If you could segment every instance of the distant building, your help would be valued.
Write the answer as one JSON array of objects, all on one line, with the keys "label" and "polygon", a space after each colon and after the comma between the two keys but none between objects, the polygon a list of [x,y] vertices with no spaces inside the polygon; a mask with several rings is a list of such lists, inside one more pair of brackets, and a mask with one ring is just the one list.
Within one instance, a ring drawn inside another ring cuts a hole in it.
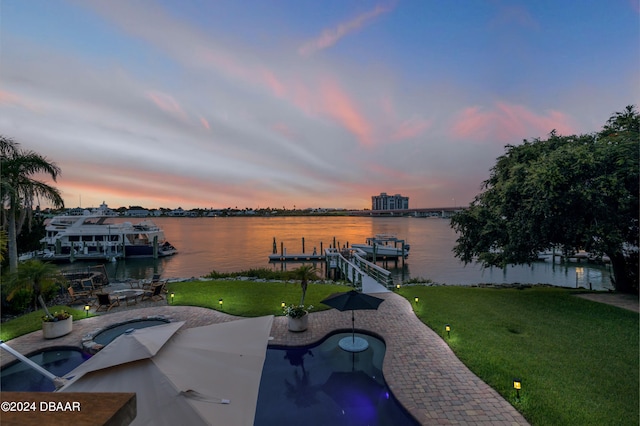
[{"label": "distant building", "polygon": [[149,215],[149,211],[145,209],[130,209],[126,211],[125,211],[124,215],[126,216],[135,217],[146,217]]},{"label": "distant building", "polygon": [[378,195],[372,196],[372,210],[394,210],[409,209],[409,197],[404,197],[399,194],[397,194],[390,196],[383,192]]}]

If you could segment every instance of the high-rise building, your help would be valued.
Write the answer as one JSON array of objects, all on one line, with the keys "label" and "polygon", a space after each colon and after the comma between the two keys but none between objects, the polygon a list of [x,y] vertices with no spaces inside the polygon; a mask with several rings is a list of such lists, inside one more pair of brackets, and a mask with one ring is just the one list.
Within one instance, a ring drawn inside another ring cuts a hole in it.
[{"label": "high-rise building", "polygon": [[378,195],[372,196],[372,210],[392,210],[409,209],[409,197],[404,197],[399,194],[397,194],[390,196],[383,192]]}]

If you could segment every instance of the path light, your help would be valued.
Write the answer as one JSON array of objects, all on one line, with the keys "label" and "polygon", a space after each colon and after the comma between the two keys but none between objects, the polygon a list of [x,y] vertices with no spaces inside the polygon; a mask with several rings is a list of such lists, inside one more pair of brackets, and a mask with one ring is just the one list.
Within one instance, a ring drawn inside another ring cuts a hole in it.
[{"label": "path light", "polygon": [[219,299],[218,303],[220,307],[222,307],[223,301],[222,297],[221,299]]},{"label": "path light", "polygon": [[174,298],[175,294],[173,292],[170,294],[171,304],[173,304],[174,300]]},{"label": "path light", "polygon": [[281,302],[281,307],[284,308],[285,308],[286,305],[284,301]]},{"label": "path light", "polygon": [[517,393],[517,399],[519,402],[520,398],[519,392],[521,389],[521,380],[518,378],[514,378],[513,381],[513,386]]},{"label": "path light", "polygon": [[84,306],[84,309],[86,313],[86,317],[88,317],[88,315],[90,308],[90,304],[89,306],[88,304]]},{"label": "path light", "polygon": [[415,303],[418,303],[419,302],[419,298],[420,297],[416,296],[414,298]]},{"label": "path light", "polygon": [[445,331],[447,332],[448,336],[449,338],[450,336],[451,326],[449,324],[445,324]]},{"label": "path light", "polygon": [[398,291],[401,287],[401,285],[399,284],[398,285],[397,283],[396,288]]}]

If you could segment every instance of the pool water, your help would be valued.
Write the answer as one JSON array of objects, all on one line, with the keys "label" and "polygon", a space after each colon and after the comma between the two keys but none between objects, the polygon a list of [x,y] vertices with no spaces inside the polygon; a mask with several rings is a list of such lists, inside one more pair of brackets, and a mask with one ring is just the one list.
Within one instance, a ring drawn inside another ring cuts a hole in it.
[{"label": "pool water", "polygon": [[[22,361],[14,361],[3,368],[0,372],[0,389],[4,392],[18,392],[22,391],[41,392],[49,392],[55,390],[55,386],[51,380],[34,370]],[[62,347],[58,348],[50,348],[32,354],[27,357],[53,374],[60,377],[68,373],[88,359],[90,355],[86,354],[78,348],[70,347]]]},{"label": "pool water", "polygon": [[367,339],[369,347],[361,353],[350,353],[338,348],[338,341],[351,333],[339,333],[330,336],[318,344],[312,346],[292,348],[280,347],[268,347],[259,392],[254,425],[261,426],[278,424],[332,426],[419,425],[397,401],[386,384],[382,372],[382,364],[385,352],[385,345],[381,340],[369,335],[356,333],[356,337]]},{"label": "pool water", "polygon": [[129,329],[138,329],[167,324],[169,320],[151,319],[145,319],[143,320],[132,320],[109,327],[101,331],[93,337],[93,341],[98,344],[105,346]]}]

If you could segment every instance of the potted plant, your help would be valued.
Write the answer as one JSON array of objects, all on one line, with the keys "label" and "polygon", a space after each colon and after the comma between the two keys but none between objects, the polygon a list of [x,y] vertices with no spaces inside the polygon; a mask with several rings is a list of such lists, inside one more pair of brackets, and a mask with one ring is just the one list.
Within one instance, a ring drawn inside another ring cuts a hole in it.
[{"label": "potted plant", "polygon": [[73,316],[68,312],[61,310],[49,315],[43,315],[42,320],[43,338],[50,339],[60,337],[70,333],[72,329]]},{"label": "potted plant", "polygon": [[305,307],[303,303],[305,298],[309,280],[317,278],[317,268],[311,265],[302,265],[293,271],[293,277],[299,280],[302,292],[300,303],[297,305],[290,305],[285,307],[284,310],[285,315],[289,318],[289,330],[298,332],[307,330],[308,324],[308,312],[313,306]]},{"label": "potted plant", "polygon": [[303,305],[295,305],[291,304],[283,308],[283,312],[288,318],[288,327],[290,331],[298,332],[305,331],[308,327],[308,312],[313,308],[312,304],[306,307]]}]

